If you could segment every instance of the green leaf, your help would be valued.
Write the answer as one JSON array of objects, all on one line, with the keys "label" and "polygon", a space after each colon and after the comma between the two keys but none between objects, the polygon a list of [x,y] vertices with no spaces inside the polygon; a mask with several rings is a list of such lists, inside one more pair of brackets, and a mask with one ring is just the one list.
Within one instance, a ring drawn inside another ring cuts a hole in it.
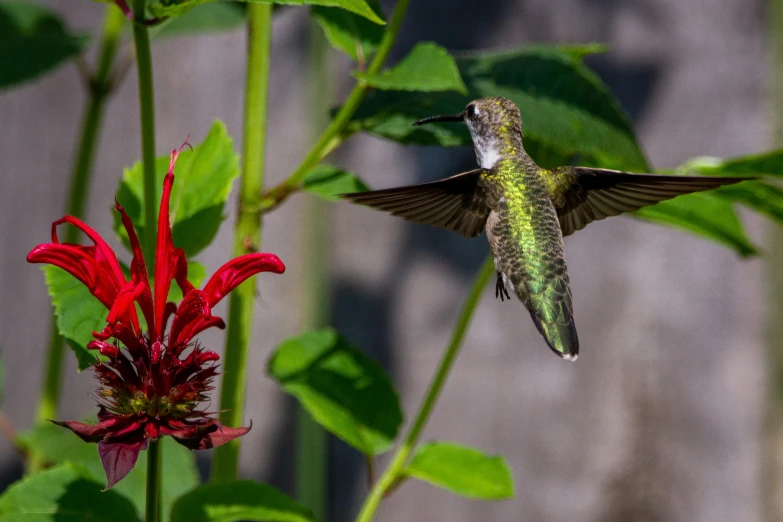
[{"label": "green leaf", "polygon": [[83,370],[96,362],[96,353],[86,349],[87,344],[93,340],[92,332],[100,332],[106,325],[106,318],[109,312],[103,304],[89,292],[88,288],[78,280],[61,268],[51,265],[42,267],[55,311],[57,326],[60,333],[74,352],[77,358],[79,371]]},{"label": "green leaf", "polygon": [[445,49],[432,42],[424,42],[416,45],[410,53],[396,66],[376,74],[371,74],[363,72],[353,72],[354,76],[364,81],[374,88],[383,90],[433,92],[442,91],[454,91],[464,94],[468,93],[457,66],[454,60]]},{"label": "green leaf", "polygon": [[170,19],[162,25],[159,31],[154,36],[160,38],[201,35],[207,33],[213,33],[233,30],[243,26],[246,19],[244,5],[238,2],[216,1],[196,6],[182,15]]},{"label": "green leaf", "polygon": [[[247,3],[265,3],[285,5],[317,5],[329,7],[338,7],[357,14],[377,24],[385,25],[385,21],[368,4],[366,0],[241,0]],[[162,0],[158,3],[154,3],[149,6],[149,10],[154,16],[162,18],[182,15],[194,7],[198,5],[214,1],[215,0]]]},{"label": "green leaf", "polygon": [[367,185],[355,175],[349,172],[344,171],[338,167],[326,164],[319,164],[306,174],[302,186],[303,190],[309,192],[327,200],[334,201],[340,200],[339,195],[346,193],[368,191]]},{"label": "green leaf", "polygon": [[231,522],[243,520],[253,521],[298,522],[311,522],[316,520],[309,510],[295,502],[278,490],[270,486],[246,480],[203,485],[179,498],[173,507],[171,521],[176,522]]},{"label": "green leaf", "polygon": [[340,438],[363,453],[370,455],[382,453],[390,447],[402,422],[402,416],[397,395],[381,367],[331,329],[306,332],[298,337],[284,341],[277,349],[268,365],[268,373],[281,384],[285,391],[295,396],[316,421]]},{"label": "green leaf", "polygon": [[[222,122],[215,122],[204,140],[192,150],[185,148],[179,156],[175,171],[175,179],[171,199],[171,217],[174,245],[184,249],[187,256],[192,257],[209,245],[214,238],[224,217],[223,212],[233,181],[238,175],[238,156],[234,150],[232,140]],[[119,203],[123,206],[133,222],[142,244],[147,233],[143,210],[143,167],[138,161],[130,169],[125,169],[122,182],[116,196]],[[161,187],[169,165],[169,155],[156,159],[156,187]],[[128,242],[119,214],[115,213],[115,230],[127,246]]]},{"label": "green leaf", "polygon": [[457,58],[456,64],[468,90],[467,96],[451,92],[433,93],[390,91],[370,91],[354,116],[349,131],[362,130],[406,144],[453,146],[472,144],[466,126],[456,123],[435,123],[412,128],[413,121],[429,116],[461,112],[471,100],[491,96],[505,96],[518,105],[522,114],[526,149],[544,168],[573,163],[576,158],[584,164],[642,172],[648,171],[647,163],[637,144],[629,119],[605,85],[577,59],[573,47],[566,51],[554,47],[534,46],[509,51],[476,53]]},{"label": "green leaf", "polygon": [[514,497],[514,487],[511,469],[502,456],[488,456],[478,450],[447,442],[431,442],[418,447],[412,460],[405,470],[405,475],[425,481],[465,497],[487,500],[509,499]]},{"label": "green leaf", "polygon": [[60,18],[52,11],[42,6],[31,3],[10,3],[0,3],[0,88],[9,86],[33,79],[79,54],[88,42],[88,37],[74,35],[68,32]]},{"label": "green leaf", "polygon": [[66,464],[26,477],[10,486],[0,497],[0,521],[17,522],[44,522],[79,521],[102,522],[138,522],[138,516],[131,502],[115,490],[104,491],[101,484],[90,478],[82,468],[69,464]]},{"label": "green leaf", "polygon": [[762,182],[748,182],[750,181],[723,187],[715,191],[716,195],[746,206],[766,216],[780,224],[783,225],[783,189],[779,186]]},{"label": "green leaf", "polygon": [[[34,450],[53,464],[70,463],[84,467],[86,477],[105,485],[106,479],[97,450],[97,445],[84,442],[69,430],[53,424],[44,424],[20,435],[20,443],[26,448]],[[172,506],[179,497],[199,484],[199,477],[192,451],[179,445],[168,436],[162,440],[163,463],[161,496],[163,519],[167,520]],[[121,494],[132,501],[139,514],[144,514],[146,479],[146,464],[147,452],[142,451],[136,465],[129,475],[110,490]]]},{"label": "green leaf", "polygon": [[744,257],[757,255],[758,251],[747,237],[734,209],[730,202],[712,193],[701,192],[675,198],[671,200],[661,202],[653,206],[640,209],[634,214],[647,220],[680,228],[734,249],[738,254]]},{"label": "green leaf", "polygon": [[[328,41],[336,48],[344,52],[354,60],[360,63],[365,63],[375,51],[380,43],[384,32],[382,27],[364,18],[343,9],[331,7],[314,6],[310,9],[312,16],[322,28]],[[368,0],[368,4],[379,17],[383,17],[379,3],[375,0]]]}]

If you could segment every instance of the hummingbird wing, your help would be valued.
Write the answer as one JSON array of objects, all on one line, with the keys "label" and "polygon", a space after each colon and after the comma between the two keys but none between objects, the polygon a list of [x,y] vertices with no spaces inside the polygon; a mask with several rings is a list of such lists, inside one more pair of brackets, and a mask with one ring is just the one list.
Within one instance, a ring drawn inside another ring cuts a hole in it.
[{"label": "hummingbird wing", "polygon": [[632,211],[681,195],[714,189],[723,185],[732,184],[756,178],[740,177],[721,177],[637,174],[605,169],[582,167],[561,167],[544,174],[548,190],[556,208],[562,231],[564,237],[584,228],[590,222]]},{"label": "hummingbird wing", "polygon": [[470,238],[479,235],[485,224],[490,210],[486,205],[484,193],[478,181],[484,169],[477,169],[434,182],[373,191],[342,194],[341,196],[354,202],[389,212],[410,221],[442,227]]}]

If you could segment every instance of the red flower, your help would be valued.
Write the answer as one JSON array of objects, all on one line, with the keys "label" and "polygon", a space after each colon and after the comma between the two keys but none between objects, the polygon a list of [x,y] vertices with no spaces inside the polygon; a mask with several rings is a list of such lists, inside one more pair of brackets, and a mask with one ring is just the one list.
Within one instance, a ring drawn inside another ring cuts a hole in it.
[{"label": "red flower", "polygon": [[[169,203],[174,177],[173,171],[180,149],[172,152],[169,170],[164,180],[158,223],[154,282],[151,286],[140,244],[131,220],[119,204],[115,204],[129,237],[133,258],[130,267],[131,279],[127,281],[114,252],[96,231],[75,217],[67,216],[52,224],[52,243],[36,246],[27,256],[28,262],[53,264],[65,270],[82,282],[109,310],[107,325],[88,346],[105,357],[92,366],[102,386],[98,392],[99,407],[98,424],[90,425],[72,421],[57,423],[70,429],[85,441],[96,442],[110,488],[131,471],[141,450],[146,449],[150,440],[169,434],[179,443],[191,449],[206,449],[220,445],[245,434],[250,428],[227,428],[198,406],[206,400],[213,379],[217,374],[215,363],[220,356],[191,341],[196,334],[212,326],[224,328],[224,320],[211,314],[211,308],[246,279],[259,272],[284,273],[285,266],[275,254],[255,253],[241,256],[220,267],[202,289],[194,288],[187,280],[187,262],[183,249],[174,248],[169,215]],[[56,229],[60,223],[68,223],[84,231],[94,246],[60,244]],[[172,281],[176,281],[184,296],[179,306],[166,301]],[[140,309],[146,324],[146,332],[142,329],[135,305]],[[170,319],[171,325],[168,335],[164,334]]]}]

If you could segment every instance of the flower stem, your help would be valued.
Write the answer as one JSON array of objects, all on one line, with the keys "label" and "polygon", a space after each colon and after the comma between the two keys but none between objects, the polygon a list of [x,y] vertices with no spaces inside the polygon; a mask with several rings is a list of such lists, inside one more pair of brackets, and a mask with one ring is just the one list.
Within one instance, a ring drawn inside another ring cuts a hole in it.
[{"label": "flower stem", "polygon": [[155,522],[159,521],[160,507],[161,459],[162,448],[159,439],[150,442],[147,452],[147,471],[146,494],[146,509],[145,522]]},{"label": "flower stem", "polygon": [[157,187],[155,171],[155,122],[153,76],[148,27],[144,24],[146,0],[133,0],[133,6],[134,18],[133,31],[136,53],[140,114],[141,145],[144,187],[144,214],[145,232],[142,243],[146,263],[150,274],[154,273],[156,236],[155,234],[156,212],[158,205]]},{"label": "flower stem", "polygon": [[469,324],[478,302],[486,285],[495,271],[492,258],[490,255],[482,266],[477,276],[456,323],[451,339],[428,389],[427,393],[417,413],[414,421],[406,437],[397,450],[389,465],[375,484],[362,506],[356,522],[371,522],[384,495],[402,477],[402,473],[410,455],[415,448],[422,430],[426,424],[437,400],[460,348]]},{"label": "flower stem", "polygon": [[[337,113],[334,118],[310,151],[300,164],[282,184],[270,191],[281,195],[280,199],[282,200],[299,186],[308,172],[329,152],[335,148],[336,143],[365,96],[368,86],[364,81],[358,80],[348,97]],[[367,70],[369,74],[377,74],[385,62],[398,34],[411,0],[398,0],[393,11],[392,17],[387,26],[378,49]],[[277,206],[282,201],[274,201],[272,205]]]},{"label": "flower stem", "polygon": [[[236,257],[259,248],[261,239],[261,215],[259,209],[264,173],[269,71],[271,54],[271,4],[261,3],[249,3],[247,7],[248,21],[248,45],[243,147],[243,167],[241,175],[237,218],[233,252]],[[231,293],[229,308],[220,403],[221,419],[224,424],[237,427],[243,420],[247,357],[251,336],[255,280],[253,276]],[[238,469],[239,441],[235,440],[216,448],[211,477],[213,481],[228,481],[236,478]]]},{"label": "flower stem", "polygon": [[[76,217],[83,217],[86,196],[89,192],[89,185],[104,106],[109,94],[109,75],[113,65],[125,18],[122,12],[113,5],[107,5],[102,30],[97,69],[89,84],[88,103],[83,116],[78,146],[72,170],[66,213]],[[38,423],[57,417],[60,393],[64,344],[57,328],[56,321],[53,316],[51,323],[46,367],[42,392],[37,408],[36,419]],[[68,226],[65,238],[65,243],[75,243],[78,238],[78,229]],[[30,470],[35,471],[41,464],[40,460],[34,457],[30,461]]]}]

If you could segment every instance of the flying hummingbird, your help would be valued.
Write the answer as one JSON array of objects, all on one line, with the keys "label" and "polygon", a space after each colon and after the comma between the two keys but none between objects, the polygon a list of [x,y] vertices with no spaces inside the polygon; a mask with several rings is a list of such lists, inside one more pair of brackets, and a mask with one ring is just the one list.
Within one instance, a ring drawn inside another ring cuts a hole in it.
[{"label": "flying hummingbird", "polygon": [[472,238],[485,229],[497,272],[496,297],[509,298],[509,288],[524,305],[549,346],[558,356],[573,361],[578,357],[579,345],[573,316],[572,299],[564,254],[563,238],[583,228],[590,222],[632,211],[681,195],[715,188],[753,178],[637,174],[596,168],[567,166],[550,170],[539,167],[524,150],[521,114],[515,104],[506,98],[490,97],[473,101],[459,114],[424,118],[413,125],[437,122],[464,122],[471,133],[479,168],[438,181],[416,185],[342,195],[355,202],[389,212],[411,221],[438,226]]}]

